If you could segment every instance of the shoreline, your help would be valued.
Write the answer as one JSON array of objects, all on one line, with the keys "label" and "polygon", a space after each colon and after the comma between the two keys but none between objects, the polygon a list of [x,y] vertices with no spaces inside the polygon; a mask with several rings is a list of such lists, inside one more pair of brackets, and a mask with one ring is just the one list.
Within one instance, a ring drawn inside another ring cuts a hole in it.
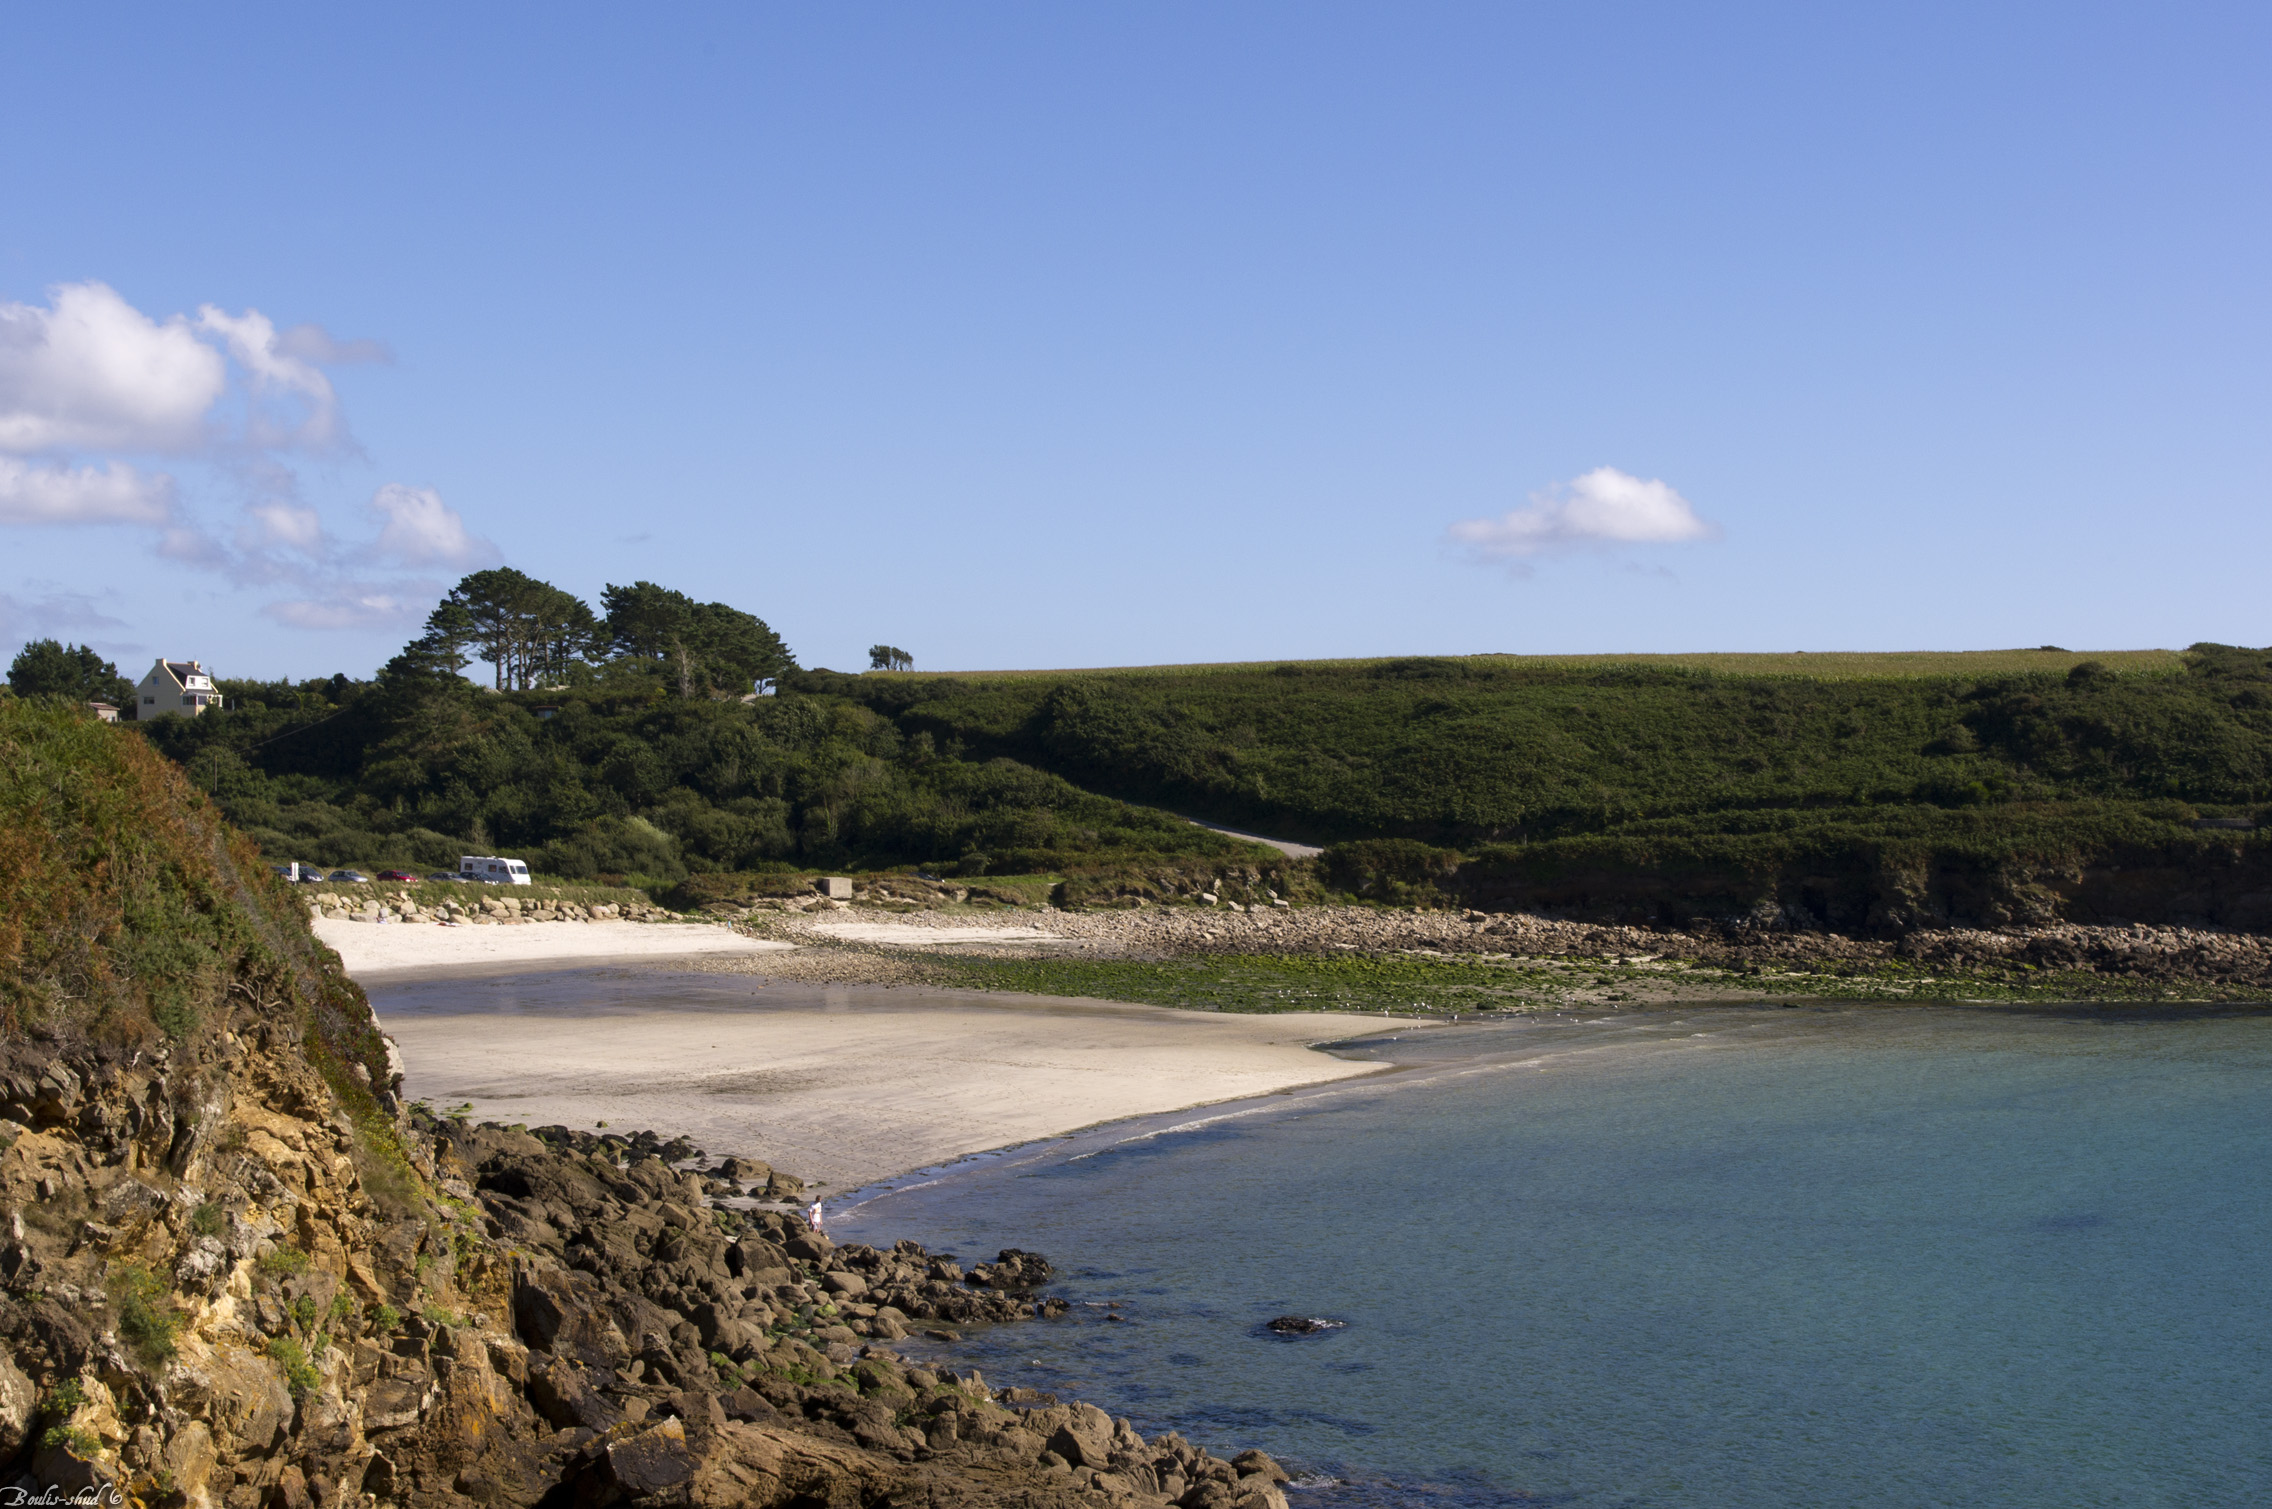
[{"label": "shoreline", "polygon": [[831,986],[737,974],[690,973],[650,959],[634,966],[370,976],[374,1008],[402,1056],[405,1099],[506,1124],[647,1127],[688,1138],[714,1156],[744,1156],[789,1169],[830,1192],[866,1187],[910,1172],[1137,1117],[1196,1109],[1381,1073],[1383,1065],[1331,1055],[1328,1045],[1377,1033],[1380,1019],[1338,1014],[1233,1015],[1085,999],[886,986]]}]

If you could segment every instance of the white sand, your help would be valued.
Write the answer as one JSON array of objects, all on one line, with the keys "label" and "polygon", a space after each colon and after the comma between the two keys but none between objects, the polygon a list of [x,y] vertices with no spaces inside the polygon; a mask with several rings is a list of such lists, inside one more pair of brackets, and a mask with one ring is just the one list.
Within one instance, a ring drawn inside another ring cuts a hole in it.
[{"label": "white sand", "polygon": [[1095,1124],[1376,1072],[1378,1065],[1329,1057],[1309,1044],[1377,1032],[1379,1019],[1324,1014],[1224,1015],[1135,1005],[898,987],[764,984],[745,976],[674,976],[643,971],[613,978],[565,975],[410,985],[378,992],[379,1011],[404,1056],[408,1094],[443,1109],[471,1101],[476,1119],[684,1133],[712,1154],[754,1156],[837,1191],[968,1154]]},{"label": "white sand", "polygon": [[754,953],[793,947],[789,944],[751,939],[721,927],[698,924],[603,922],[500,925],[377,924],[325,919],[313,925],[318,938],[338,952],[350,976],[357,978],[404,970],[474,969],[515,964],[590,962],[605,959],[639,959],[714,953]]}]

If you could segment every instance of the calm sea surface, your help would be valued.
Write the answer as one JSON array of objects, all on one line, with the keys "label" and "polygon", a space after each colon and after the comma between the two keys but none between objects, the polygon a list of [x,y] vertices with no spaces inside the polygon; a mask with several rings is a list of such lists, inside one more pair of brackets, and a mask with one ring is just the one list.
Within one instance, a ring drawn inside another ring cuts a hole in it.
[{"label": "calm sea surface", "polygon": [[[1741,1009],[1399,1033],[1353,1050],[1403,1067],[1351,1086],[1117,1127],[907,1181],[830,1220],[839,1239],[914,1237],[976,1261],[1009,1244],[1045,1252],[1059,1267],[1072,1318],[975,1332],[942,1354],[983,1367],[989,1381],[1074,1392],[1155,1431],[1174,1426],[1210,1446],[1263,1446],[1315,1484],[1294,1496],[1314,1509],[1383,1505],[1756,1506],[2205,1506],[2272,1504],[2272,1018],[2169,1020],[1923,1009]],[[1346,1322],[1323,1335],[1282,1341],[1259,1324],[1287,1312]]]}]

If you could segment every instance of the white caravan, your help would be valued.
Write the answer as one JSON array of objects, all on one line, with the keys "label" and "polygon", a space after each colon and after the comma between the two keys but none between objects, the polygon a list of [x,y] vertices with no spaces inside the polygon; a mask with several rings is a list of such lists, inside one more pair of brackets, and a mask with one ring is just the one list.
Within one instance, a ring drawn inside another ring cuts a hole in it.
[{"label": "white caravan", "polygon": [[522,861],[493,856],[461,856],[458,873],[459,880],[514,885],[528,885],[532,883],[526,864]]}]

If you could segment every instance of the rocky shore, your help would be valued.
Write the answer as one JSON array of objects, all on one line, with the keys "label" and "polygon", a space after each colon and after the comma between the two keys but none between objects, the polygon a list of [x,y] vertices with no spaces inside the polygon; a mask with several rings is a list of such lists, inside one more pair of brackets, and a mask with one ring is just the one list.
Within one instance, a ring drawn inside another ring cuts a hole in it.
[{"label": "rocky shore", "polygon": [[[925,932],[968,931],[973,918],[958,908],[842,907],[783,913],[720,907],[706,913],[756,937],[827,947],[727,966],[804,979],[888,983],[925,981],[922,953],[1007,957],[1058,954],[1081,958],[1153,961],[1243,955],[1415,954],[1632,963],[1678,961],[1738,977],[1768,972],[1857,974],[1893,964],[1996,978],[2052,972],[2126,982],[2272,990],[2272,936],[2203,928],[2056,924],[1985,929],[1922,929],[1879,939],[1759,923],[1668,929],[1586,923],[1527,914],[1324,905],[1288,907],[1225,903],[1102,910],[998,909],[997,922],[1030,926],[1051,936],[924,947]],[[840,939],[830,929],[862,922],[890,924],[907,936],[898,948]]]},{"label": "rocky shore", "polygon": [[1283,1472],[1259,1452],[1224,1461],[1171,1434],[1149,1440],[1100,1411],[910,1364],[890,1348],[913,1325],[1001,1324],[1061,1313],[1064,1301],[1035,1295],[1048,1263],[1014,1250],[969,1267],[916,1246],[839,1246],[764,1199],[797,1194],[795,1178],[654,1138],[438,1122],[397,1108],[391,1124],[360,1123],[308,1062],[298,1030],[247,1006],[199,1046],[13,1036],[0,1053],[0,1196],[8,1226],[0,1253],[0,1455],[26,1490],[108,1488],[150,1509],[336,1509],[350,1505],[673,1505],[1178,1506],[1193,1509],[1281,1509]]}]

